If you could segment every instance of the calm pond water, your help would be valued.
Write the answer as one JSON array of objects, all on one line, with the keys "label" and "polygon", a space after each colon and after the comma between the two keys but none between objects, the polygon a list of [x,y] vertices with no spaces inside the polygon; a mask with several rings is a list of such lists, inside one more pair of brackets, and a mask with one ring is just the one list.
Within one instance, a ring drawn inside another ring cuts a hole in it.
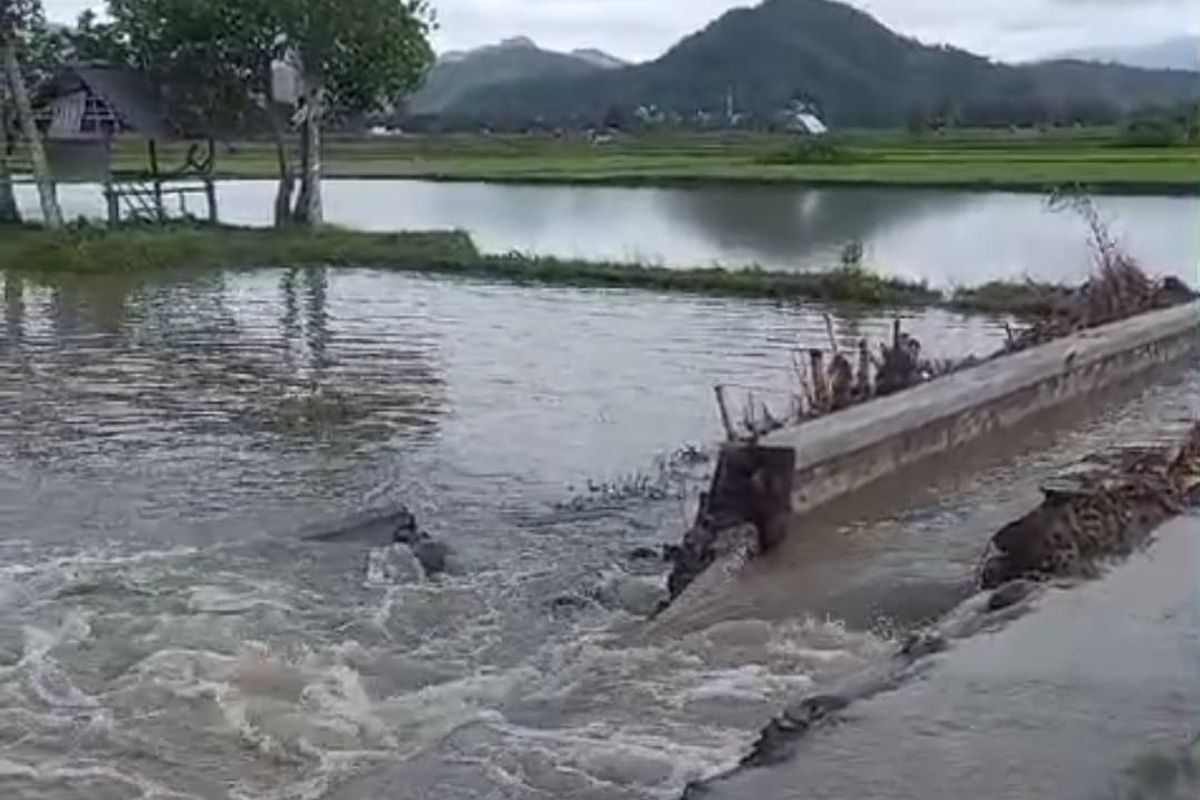
[{"label": "calm pond water", "polygon": [[[745,598],[648,636],[640,617],[663,584],[661,567],[631,558],[631,549],[677,540],[708,464],[671,454],[690,441],[707,453],[719,432],[710,387],[721,381],[771,397],[790,388],[790,349],[826,341],[821,309],[631,292],[508,287],[361,270],[311,269],[33,280],[4,275],[0,361],[0,689],[0,796],[32,800],[368,798],[384,780],[393,797],[663,799],[737,761],[762,724],[790,700],[887,653],[889,629],[855,612],[862,593],[830,606],[759,599],[751,579]],[[917,495],[901,516],[860,514],[807,533],[839,557],[848,591],[863,574],[920,592],[872,598],[901,625],[950,607],[985,533],[962,523],[972,508],[994,508],[1028,495],[1045,473],[1103,441],[1172,434],[1196,408],[1195,374],[1083,418],[1065,434],[958,477],[954,488]],[[451,575],[427,579],[403,550],[360,543],[321,544],[303,538],[402,504],[454,551]],[[1003,334],[987,320],[930,312],[909,318],[907,327],[948,355],[991,351]],[[311,427],[287,412],[297,392],[344,397],[344,417]],[[835,330],[844,340],[885,335],[888,317],[835,315]],[[888,539],[909,545],[900,559]]]},{"label": "calm pond water", "polygon": [[[757,264],[783,270],[822,269],[837,264],[845,242],[861,240],[872,268],[944,286],[1023,277],[1078,282],[1086,276],[1089,266],[1086,228],[1074,214],[1050,211],[1039,195],[907,189],[760,187],[688,188],[616,188],[446,184],[415,181],[334,181],[325,185],[329,221],[369,230],[459,228],[470,232],[482,249],[592,259],[639,260],[677,266]],[[1175,275],[1193,284],[1200,279],[1200,198],[1103,196],[1095,202],[1126,245],[1153,273]],[[274,189],[269,181],[225,183],[220,193],[222,219],[233,224],[268,224]],[[60,193],[68,216],[103,214],[103,202],[97,187],[63,186]],[[27,187],[21,200],[28,215],[36,214],[36,201]]]}]

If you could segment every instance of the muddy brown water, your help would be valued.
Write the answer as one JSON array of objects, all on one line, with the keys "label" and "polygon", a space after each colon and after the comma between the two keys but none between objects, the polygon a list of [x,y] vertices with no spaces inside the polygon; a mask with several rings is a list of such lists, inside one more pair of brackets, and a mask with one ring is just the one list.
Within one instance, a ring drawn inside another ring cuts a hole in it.
[{"label": "muddy brown water", "polygon": [[[710,386],[725,381],[768,396],[790,387],[790,349],[825,342],[823,309],[617,291],[575,291],[435,280],[375,271],[309,269],[50,280],[5,274],[0,345],[0,784],[0,796],[37,800],[369,797],[385,781],[419,798],[665,798],[737,761],[764,722],[789,700],[891,652],[888,626],[949,607],[986,536],[975,516],[1017,503],[1055,466],[1115,437],[1168,435],[1196,408],[1196,374],[1188,373],[1094,413],[1065,432],[916,494],[893,516],[862,512],[808,531],[733,597],[650,639],[636,613],[655,601],[661,567],[630,558],[631,550],[675,540],[708,466],[670,454],[691,442],[703,453],[719,435]],[[401,551],[361,543],[317,544],[302,535],[409,505],[431,534],[455,550],[452,574],[428,580]],[[991,350],[1004,335],[995,322],[934,311],[910,317],[907,327],[951,356]],[[332,425],[311,425],[293,411],[314,394],[342,400],[347,413]],[[886,336],[890,317],[835,313],[840,337]],[[812,590],[760,592],[778,578]],[[804,577],[821,564],[826,589]]]}]

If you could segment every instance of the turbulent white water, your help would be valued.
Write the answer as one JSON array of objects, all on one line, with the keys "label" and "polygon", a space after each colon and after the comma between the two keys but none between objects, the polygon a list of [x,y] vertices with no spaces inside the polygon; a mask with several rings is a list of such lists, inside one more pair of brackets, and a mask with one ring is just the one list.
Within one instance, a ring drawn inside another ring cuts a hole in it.
[{"label": "turbulent white water", "polygon": [[[797,312],[769,305],[443,283],[377,273],[308,271],[196,277],[146,284],[72,279],[46,287],[7,277],[0,390],[9,411],[0,425],[0,797],[315,799],[355,776],[401,765],[406,785],[436,787],[438,797],[477,796],[498,787],[514,796],[668,797],[686,782],[728,765],[777,706],[827,673],[858,664],[884,646],[876,638],[826,624],[726,622],[688,636],[645,640],[638,618],[661,600],[664,566],[629,552],[678,537],[686,504],[708,467],[698,452],[654,466],[655,456],[716,425],[710,405],[710,383],[731,376],[751,385],[786,386],[785,359]],[[403,502],[432,534],[453,548],[451,574],[430,579],[406,551],[364,543],[303,540]],[[356,413],[330,431],[283,425],[278,410],[313,386],[347,396]],[[755,347],[721,345],[729,325],[779,331]],[[824,321],[814,316],[800,335],[824,338]],[[996,328],[965,322],[985,346]],[[917,327],[963,323],[935,318],[913,320]]]},{"label": "turbulent white water", "polygon": [[[831,671],[857,666],[883,649],[884,643],[833,624],[730,622],[676,640],[642,642],[632,618],[602,608],[560,616],[550,609],[521,608],[546,618],[517,620],[506,597],[537,577],[478,572],[457,579],[390,584],[349,575],[337,593],[309,585],[302,574],[280,574],[277,562],[320,558],[311,548],[281,545],[256,553],[237,547],[142,554],[135,558],[93,558],[7,568],[2,577],[4,650],[0,660],[0,724],[5,760],[0,786],[21,797],[61,797],[67,782],[82,797],[321,797],[337,778],[381,763],[414,762],[404,785],[433,789],[446,779],[443,766],[480,791],[502,783],[527,796],[669,797],[685,783],[737,761],[748,737],[782,703]],[[522,653],[511,652],[506,626],[550,627]]]}]

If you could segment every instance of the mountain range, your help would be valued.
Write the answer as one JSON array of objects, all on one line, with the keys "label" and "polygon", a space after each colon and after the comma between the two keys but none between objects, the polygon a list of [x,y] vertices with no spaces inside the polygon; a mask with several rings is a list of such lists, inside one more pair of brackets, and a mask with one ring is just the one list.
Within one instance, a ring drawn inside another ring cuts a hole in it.
[{"label": "mountain range", "polygon": [[1059,58],[1112,63],[1147,69],[1167,69],[1200,72],[1200,36],[1182,36],[1144,45],[1130,46],[1092,47],[1063,53]]},{"label": "mountain range", "polygon": [[867,13],[833,0],[766,0],[757,6],[729,11],[652,62],[604,68],[577,55],[546,52],[523,39],[442,60],[411,109],[469,123],[482,122],[499,126],[596,124],[615,115],[625,117],[649,106],[673,111],[686,118],[701,112],[720,114],[732,103],[740,114],[766,120],[798,100],[814,105],[834,127],[898,127],[919,120],[985,125],[1110,121],[1144,106],[1171,106],[1194,101],[1197,86],[1194,75],[1068,60],[1021,65],[1002,64],[950,46],[925,44],[890,30]]},{"label": "mountain range", "polygon": [[411,112],[418,114],[438,114],[450,110],[472,93],[519,80],[578,76],[626,66],[625,62],[597,49],[583,49],[565,53],[540,48],[528,37],[513,37],[498,44],[467,51],[453,51],[443,54],[428,75],[423,86],[410,101]]}]

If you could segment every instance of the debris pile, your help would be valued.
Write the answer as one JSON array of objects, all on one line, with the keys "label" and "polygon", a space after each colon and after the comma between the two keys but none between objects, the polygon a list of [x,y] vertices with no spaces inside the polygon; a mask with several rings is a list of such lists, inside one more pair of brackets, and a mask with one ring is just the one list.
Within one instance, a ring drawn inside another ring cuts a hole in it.
[{"label": "debris pile", "polygon": [[1136,316],[1150,311],[1167,308],[1192,301],[1197,296],[1181,281],[1173,276],[1157,282],[1148,277],[1136,263],[1123,254],[1118,253],[1101,266],[1095,277],[1075,289],[1061,288],[1047,289],[1046,305],[1050,310],[1024,330],[1014,333],[1010,331],[1005,353],[1019,352],[1085,330]]},{"label": "debris pile", "polygon": [[1139,314],[1192,301],[1197,295],[1181,281],[1171,276],[1158,282],[1149,277],[1135,258],[1126,251],[1090,197],[1076,194],[1055,194],[1048,201],[1051,210],[1073,212],[1081,218],[1088,230],[1088,244],[1091,252],[1093,277],[1078,288],[1050,287],[1045,289],[1046,297],[1038,306],[1046,309],[1030,327],[1016,336],[1010,335],[1007,352],[1016,352],[1083,330],[1130,318]]},{"label": "debris pile", "polygon": [[1038,581],[1095,576],[1104,559],[1131,554],[1161,523],[1200,503],[1200,422],[1193,427],[1181,445],[1127,449],[1108,457],[1092,457],[1078,468],[1043,487],[1044,504],[1024,518],[1004,528],[993,539],[976,578],[981,589],[990,590],[1018,580]]},{"label": "debris pile", "polygon": [[791,407],[787,415],[779,418],[763,403],[750,396],[744,405],[739,425],[735,427],[730,420],[723,387],[718,387],[717,396],[729,440],[753,443],[763,436],[787,426],[817,418],[879,398],[891,395],[979,362],[972,358],[957,361],[928,359],[924,356],[921,341],[902,330],[901,319],[894,320],[891,342],[880,344],[874,352],[866,339],[860,340],[854,353],[847,353],[840,348],[833,334],[831,318],[826,314],[831,346],[829,353],[819,348],[793,352],[793,366],[798,388],[791,398]]},{"label": "debris pile", "polygon": [[[982,360],[973,356],[958,360],[927,358],[920,341],[903,330],[901,320],[895,319],[890,343],[881,343],[874,352],[865,338],[852,354],[840,349],[834,336],[832,319],[826,315],[831,348],[828,352],[819,348],[792,353],[797,387],[791,396],[789,413],[779,416],[751,394],[746,400],[738,426],[731,424],[723,389],[718,387],[718,398],[729,441],[756,442],[763,436],[787,426],[818,418],[881,397],[892,395],[917,385],[978,364]],[[1084,330],[1193,301],[1198,295],[1174,276],[1156,282],[1147,276],[1133,260],[1118,250],[1110,252],[1093,279],[1076,288],[1047,287],[1044,306],[1047,310],[1022,329],[1006,326],[1008,337],[1005,346],[988,358],[1017,353]]]},{"label": "debris pile", "polygon": [[670,601],[675,600],[694,581],[718,560],[756,556],[771,549],[785,537],[790,517],[796,453],[790,448],[730,447],[723,450],[708,493],[702,494],[694,525],[685,535],[680,546],[667,548],[667,558],[673,564],[668,583]]}]

